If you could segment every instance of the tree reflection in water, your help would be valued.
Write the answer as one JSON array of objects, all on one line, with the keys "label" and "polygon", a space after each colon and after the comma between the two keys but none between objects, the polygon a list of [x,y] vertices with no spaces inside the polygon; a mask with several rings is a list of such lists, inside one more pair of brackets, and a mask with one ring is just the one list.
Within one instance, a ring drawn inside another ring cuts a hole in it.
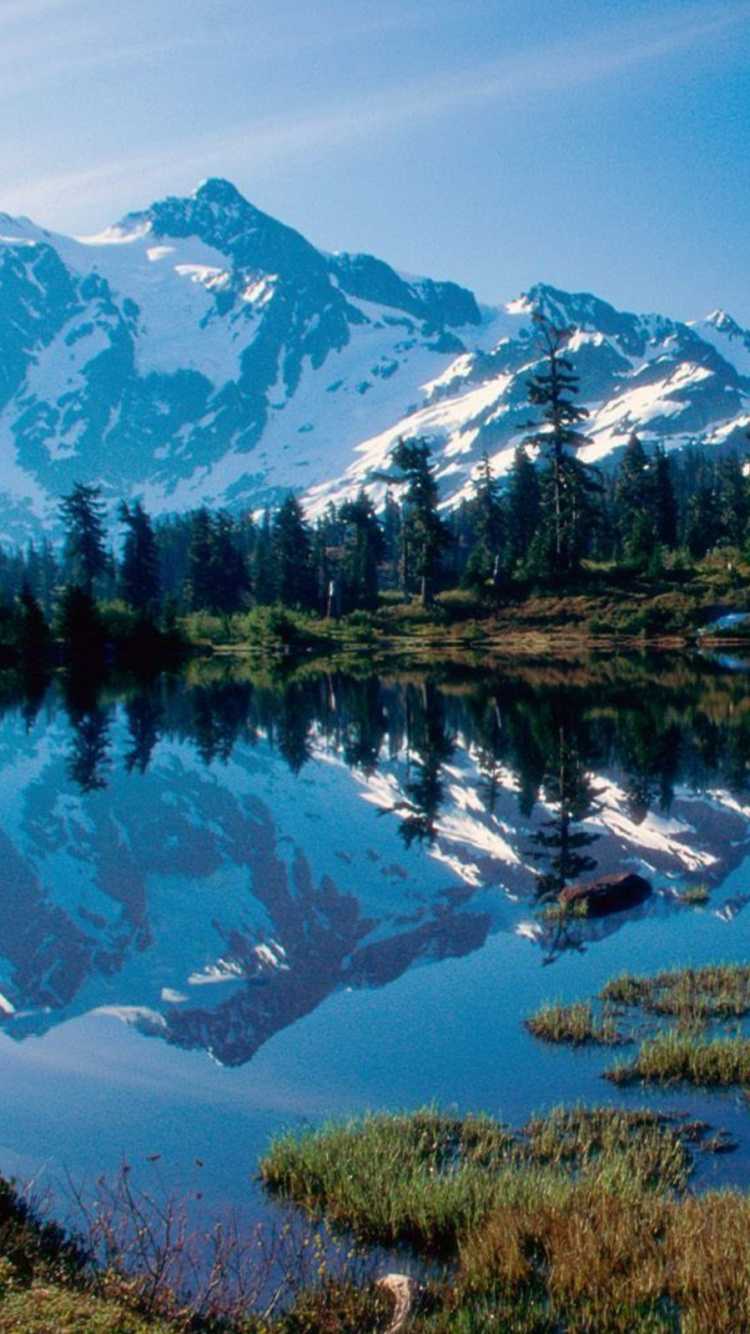
[{"label": "tree reflection in water", "polygon": [[[28,720],[44,705],[51,724],[61,707],[70,723],[64,753],[46,743],[42,718],[17,742],[23,772],[35,771],[21,825],[6,836],[5,920],[16,1015],[2,1021],[20,1034],[67,1010],[88,985],[104,996],[136,952],[147,951],[160,989],[150,992],[137,968],[137,994],[166,1042],[208,1048],[224,1062],[243,1063],[273,1033],[297,1020],[337,988],[383,986],[421,960],[455,957],[481,949],[491,931],[529,928],[550,961],[566,949],[580,949],[619,922],[578,921],[558,913],[554,898],[572,880],[649,859],[666,878],[703,858],[714,886],[746,855],[745,795],[750,788],[750,705],[745,678],[697,660],[652,662],[627,659],[496,671],[445,664],[377,677],[300,666],[285,679],[262,665],[193,662],[183,676],[104,684],[69,675],[43,695],[15,680],[0,681],[0,713],[15,710]],[[657,893],[646,912],[672,912],[676,901]],[[745,905],[737,896],[720,907],[734,914]],[[59,798],[68,780],[82,799]],[[537,900],[535,920],[520,917]],[[670,828],[658,817],[672,809]]]},{"label": "tree reflection in water", "polygon": [[[191,670],[184,679],[152,680],[123,688],[69,675],[61,695],[75,735],[71,746],[71,779],[87,791],[107,783],[109,730],[116,702],[122,704],[131,744],[122,757],[126,770],[145,773],[159,738],[191,739],[205,765],[228,761],[238,741],[253,744],[263,735],[295,773],[300,773],[318,744],[341,755],[347,766],[371,775],[388,759],[405,763],[402,795],[395,808],[401,816],[405,843],[434,840],[445,795],[445,768],[454,754],[457,736],[475,759],[478,792],[487,811],[493,814],[499,796],[513,785],[520,815],[529,817],[540,799],[553,809],[553,817],[534,836],[538,859],[547,863],[539,878],[541,894],[551,893],[595,864],[583,850],[594,838],[579,827],[597,807],[590,775],[602,767],[620,771],[634,821],[653,810],[668,811],[679,782],[701,792],[719,781],[738,794],[750,788],[750,705],[744,676],[695,660],[677,668],[644,662],[643,675],[626,682],[597,664],[581,666],[566,685],[538,670],[460,674],[454,666],[442,682],[440,668],[381,679],[374,674],[359,678],[331,670],[285,681],[245,669],[237,676],[228,668]],[[45,699],[46,680],[25,685],[15,677],[0,697],[0,709],[22,707],[32,724]],[[46,704],[55,708],[55,686]]]}]

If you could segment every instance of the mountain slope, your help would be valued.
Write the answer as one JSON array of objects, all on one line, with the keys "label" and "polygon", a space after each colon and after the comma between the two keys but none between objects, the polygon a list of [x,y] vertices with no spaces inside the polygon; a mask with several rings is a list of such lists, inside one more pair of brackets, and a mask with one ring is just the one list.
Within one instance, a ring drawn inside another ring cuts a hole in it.
[{"label": "mountain slope", "polygon": [[228,182],[210,179],[188,198],[169,198],[126,218],[98,237],[76,240],[51,234],[24,219],[0,218],[0,533],[16,540],[55,515],[56,501],[76,479],[98,481],[110,498],[140,494],[156,514],[207,503],[238,508],[274,502],[291,486],[307,495],[314,509],[362,484],[375,485],[399,434],[425,433],[435,448],[446,502],[465,492],[472,468],[485,449],[502,473],[530,417],[525,387],[536,359],[530,316],[535,307],[578,329],[571,348],[591,417],[589,458],[606,460],[636,428],[646,438],[678,446],[695,439],[721,445],[741,440],[750,420],[750,336],[721,311],[691,326],[658,316],[625,315],[595,297],[540,286],[502,310],[480,311],[473,294],[455,284],[405,278],[371,255],[324,255],[297,232],[256,209]]}]

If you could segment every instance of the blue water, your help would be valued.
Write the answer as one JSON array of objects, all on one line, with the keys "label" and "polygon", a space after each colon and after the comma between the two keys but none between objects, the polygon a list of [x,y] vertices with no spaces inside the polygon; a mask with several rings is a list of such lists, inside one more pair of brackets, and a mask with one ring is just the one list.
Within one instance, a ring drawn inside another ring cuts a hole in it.
[{"label": "blue water", "polygon": [[[748,1181],[745,1095],[617,1092],[600,1077],[612,1053],[550,1048],[529,1037],[521,1021],[544,1000],[587,998],[622,969],[648,971],[679,964],[748,958],[750,915],[742,911],[750,883],[742,770],[745,733],[729,721],[697,774],[692,743],[671,770],[673,789],[668,809],[612,799],[577,811],[600,867],[649,866],[656,892],[642,910],[581,927],[578,948],[550,951],[549,942],[518,933],[536,924],[534,834],[555,819],[560,756],[553,752],[532,809],[522,809],[509,751],[496,746],[502,789],[492,812],[469,714],[454,692],[442,698],[441,741],[426,710],[397,733],[398,691],[386,689],[389,723],[378,742],[378,765],[354,766],[342,754],[355,726],[325,687],[327,715],[308,709],[307,758],[298,770],[279,749],[279,711],[254,704],[221,756],[206,755],[186,719],[195,699],[164,716],[144,772],[123,762],[132,741],[125,700],[109,700],[103,784],[86,790],[70,768],[82,729],[53,696],[31,725],[12,709],[4,719],[1,786],[6,883],[14,897],[0,943],[0,990],[9,1009],[0,1032],[3,1114],[0,1130],[0,1170],[25,1178],[80,1181],[129,1163],[147,1181],[154,1154],[164,1178],[200,1183],[207,1212],[236,1204],[263,1213],[254,1183],[256,1160],[274,1132],[372,1108],[413,1108],[429,1103],[498,1114],[515,1124],[562,1101],[645,1103],[691,1111],[735,1132],[745,1151],[707,1161],[701,1170],[711,1181]],[[601,735],[583,741],[582,719],[602,713],[602,694],[596,691],[569,721],[590,786],[626,794],[633,786],[616,745],[605,755]],[[674,889],[704,877],[711,888],[707,909],[676,906]],[[706,715],[737,718],[733,694],[725,700],[712,677]],[[526,714],[511,692],[502,696],[510,727]],[[532,719],[548,707],[544,690],[532,702]],[[417,838],[406,817],[430,828]]]}]

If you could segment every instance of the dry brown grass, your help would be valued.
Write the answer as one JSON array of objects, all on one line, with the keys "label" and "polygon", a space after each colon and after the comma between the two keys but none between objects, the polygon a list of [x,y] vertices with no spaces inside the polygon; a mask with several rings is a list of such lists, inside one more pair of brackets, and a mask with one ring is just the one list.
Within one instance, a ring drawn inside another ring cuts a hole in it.
[{"label": "dry brown grass", "polygon": [[750,1200],[734,1191],[675,1198],[656,1192],[614,1190],[604,1181],[576,1183],[563,1198],[505,1205],[489,1218],[482,1230],[467,1239],[461,1254],[462,1282],[474,1293],[528,1289],[543,1290],[561,1331],[584,1331],[588,1334],[631,1334],[648,1330],[679,1331],[683,1334],[746,1334],[750,1327]]}]

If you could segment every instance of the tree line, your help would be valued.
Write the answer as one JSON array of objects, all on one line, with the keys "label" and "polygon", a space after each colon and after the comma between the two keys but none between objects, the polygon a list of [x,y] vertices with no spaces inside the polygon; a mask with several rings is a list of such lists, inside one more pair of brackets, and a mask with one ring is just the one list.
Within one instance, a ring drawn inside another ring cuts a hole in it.
[{"label": "tree line", "polygon": [[614,470],[607,474],[580,461],[587,410],[575,401],[580,387],[568,349],[572,332],[536,316],[539,362],[527,385],[532,420],[502,483],[485,454],[474,476],[472,494],[449,513],[440,508],[437,469],[428,440],[400,439],[390,455],[383,512],[379,513],[365,489],[311,521],[293,492],[261,517],[204,508],[154,521],[140,500],[117,506],[118,549],[110,545],[111,520],[98,487],[77,481],[59,505],[66,538],[58,548],[47,539],[13,551],[0,547],[0,622],[32,637],[49,625],[73,641],[87,624],[90,641],[97,605],[119,603],[143,625],[174,625],[176,618],[199,610],[222,616],[275,604],[331,616],[375,608],[381,592],[391,589],[429,604],[437,590],[462,586],[497,599],[512,588],[517,597],[526,584],[551,585],[578,575],[585,560],[622,564],[647,576],[658,574],[671,552],[696,561],[720,545],[743,554],[750,541],[750,486],[743,455],[689,447],[674,455],[659,445],[650,450],[633,434]]}]

